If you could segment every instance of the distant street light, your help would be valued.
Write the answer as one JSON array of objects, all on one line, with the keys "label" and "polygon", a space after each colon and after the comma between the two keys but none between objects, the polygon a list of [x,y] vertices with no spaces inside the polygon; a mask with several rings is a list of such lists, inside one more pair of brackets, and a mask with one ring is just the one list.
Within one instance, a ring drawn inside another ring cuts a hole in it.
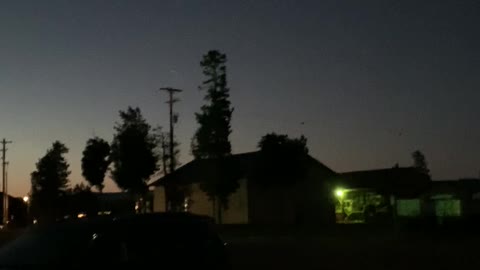
[{"label": "distant street light", "polygon": [[342,198],[344,195],[344,191],[342,189],[338,189],[335,191],[335,195],[339,198]]},{"label": "distant street light", "polygon": [[29,196],[25,196],[24,195],[23,200],[26,206],[26,218],[27,222],[28,222],[30,214],[30,205],[29,200],[30,200]]}]

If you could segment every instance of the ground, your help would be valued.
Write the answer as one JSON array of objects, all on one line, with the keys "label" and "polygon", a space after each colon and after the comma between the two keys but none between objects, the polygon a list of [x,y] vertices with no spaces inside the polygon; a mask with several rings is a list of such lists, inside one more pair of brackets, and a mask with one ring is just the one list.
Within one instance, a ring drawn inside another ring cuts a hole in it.
[{"label": "ground", "polygon": [[[402,269],[472,269],[480,267],[480,252],[478,245],[480,238],[480,234],[462,231],[412,232],[407,233],[393,230],[377,229],[343,230],[334,229],[312,233],[311,231],[302,233],[288,230],[284,232],[277,231],[247,232],[222,232],[223,237],[228,243],[234,269],[320,269],[324,270],[355,269]],[[10,238],[3,233],[0,237],[0,241],[5,242]]]},{"label": "ground", "polygon": [[338,235],[337,233],[311,236],[254,237],[239,239],[231,239],[230,244],[234,269],[333,269],[403,269],[470,269],[480,266],[480,256],[477,243],[480,237],[461,234],[425,233],[374,232],[363,234],[354,234]]}]

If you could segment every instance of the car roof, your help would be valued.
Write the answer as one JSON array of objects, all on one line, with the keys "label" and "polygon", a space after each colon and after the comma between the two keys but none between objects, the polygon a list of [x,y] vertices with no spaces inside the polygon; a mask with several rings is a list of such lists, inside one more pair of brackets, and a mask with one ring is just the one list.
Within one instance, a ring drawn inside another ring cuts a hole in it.
[{"label": "car roof", "polygon": [[89,218],[63,220],[53,224],[41,225],[35,226],[35,229],[43,229],[60,228],[77,229],[100,228],[104,227],[107,228],[111,226],[121,225],[146,226],[151,225],[150,228],[163,225],[161,224],[188,225],[202,225],[209,226],[213,224],[213,219],[207,216],[204,216],[187,213],[148,213],[146,214],[136,214],[117,216],[97,216]]}]

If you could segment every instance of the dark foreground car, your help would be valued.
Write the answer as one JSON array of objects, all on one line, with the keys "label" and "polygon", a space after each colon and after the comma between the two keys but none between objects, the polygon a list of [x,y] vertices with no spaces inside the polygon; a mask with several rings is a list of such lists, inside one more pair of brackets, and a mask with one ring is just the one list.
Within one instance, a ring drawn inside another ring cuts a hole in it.
[{"label": "dark foreground car", "polygon": [[187,214],[178,213],[176,214],[147,214],[113,218],[109,217],[71,221],[67,221],[47,226],[38,226],[31,229],[14,241],[4,247],[0,251],[0,269],[30,269],[37,267],[50,267],[66,269],[78,269],[87,267],[106,266],[127,266],[134,267],[147,265],[156,269],[184,269],[192,267],[198,267],[208,269],[228,269],[228,261],[225,244],[219,237],[212,228],[212,224],[208,218]]}]

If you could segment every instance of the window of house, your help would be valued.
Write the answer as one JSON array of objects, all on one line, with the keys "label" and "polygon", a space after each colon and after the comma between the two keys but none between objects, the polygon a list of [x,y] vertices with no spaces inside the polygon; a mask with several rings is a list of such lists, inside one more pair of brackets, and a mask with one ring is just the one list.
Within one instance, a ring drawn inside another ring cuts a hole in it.
[{"label": "window of house", "polygon": [[400,199],[402,200],[397,200],[396,211],[397,209],[397,215],[400,217],[417,217],[421,215],[421,207],[420,200],[416,199]]},{"label": "window of house", "polygon": [[461,201],[457,199],[447,199],[443,200],[435,200],[435,213],[437,217],[457,217],[461,216]]}]

